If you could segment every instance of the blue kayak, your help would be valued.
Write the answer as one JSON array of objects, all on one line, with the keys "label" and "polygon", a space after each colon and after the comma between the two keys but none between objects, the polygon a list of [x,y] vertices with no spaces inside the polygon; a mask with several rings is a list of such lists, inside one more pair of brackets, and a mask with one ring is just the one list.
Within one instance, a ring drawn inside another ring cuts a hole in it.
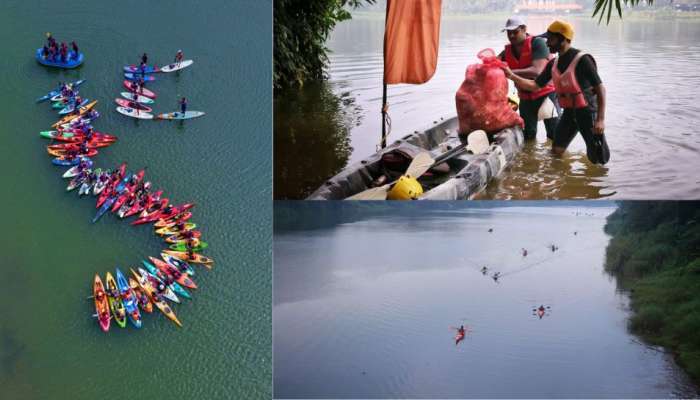
[{"label": "blue kayak", "polygon": [[154,81],[157,79],[155,77],[150,75],[146,75],[144,76],[139,73],[136,74],[132,73],[124,73],[124,77],[128,80],[132,81],[136,81],[140,78],[143,78],[144,82],[149,82]]},{"label": "blue kayak", "polygon": [[[62,109],[57,113],[60,115],[64,115],[73,112],[75,109],[75,102],[73,102],[68,105]],[[89,102],[89,99],[84,99],[79,106],[80,107],[84,106],[85,105]]]},{"label": "blue kayak", "polygon": [[[136,328],[141,328],[142,324],[137,302],[135,296],[131,291],[131,288],[128,283],[124,276],[118,267],[116,269],[116,276],[117,284],[119,291],[122,296],[122,300],[124,305],[126,309],[127,315],[132,323]],[[130,298],[126,298],[125,294],[129,292],[133,294]]]},{"label": "blue kayak", "polygon": [[[41,97],[36,100],[37,103],[45,101],[59,94],[60,94],[60,87],[58,87],[50,92],[46,95]],[[81,79],[70,84],[74,89],[86,81],[85,79]]]},{"label": "blue kayak", "polygon": [[[140,66],[134,65],[130,65],[128,66],[124,66],[123,68],[124,72],[139,73],[141,72]],[[159,67],[155,66],[146,66],[144,71],[146,74],[153,73],[161,72]]]},{"label": "blue kayak", "polygon": [[[71,160],[64,160],[57,158],[52,159],[52,164],[59,166],[73,166],[78,165],[81,159],[81,157],[77,157]],[[82,159],[89,160],[91,159],[87,157],[82,157]]]},{"label": "blue kayak", "polygon": [[46,66],[69,69],[77,67],[83,63],[84,59],[83,53],[78,53],[77,57],[74,57],[75,53],[69,50],[66,62],[61,62],[60,57],[58,57],[54,60],[52,59],[44,58],[42,54],[43,49],[39,48],[36,52],[36,60],[41,64]]}]

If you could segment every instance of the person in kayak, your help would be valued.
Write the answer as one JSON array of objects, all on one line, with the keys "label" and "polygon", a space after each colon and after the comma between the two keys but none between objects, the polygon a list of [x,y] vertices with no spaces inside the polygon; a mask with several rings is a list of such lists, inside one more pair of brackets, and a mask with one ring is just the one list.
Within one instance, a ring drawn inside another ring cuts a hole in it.
[{"label": "person in kayak", "polygon": [[498,278],[499,279],[501,274],[499,273],[501,272],[497,272],[493,274],[492,277],[495,282],[498,282]]},{"label": "person in kayak", "polygon": [[179,66],[179,63],[183,61],[184,55],[181,49],[179,50],[178,50],[175,56],[175,64],[176,62]]},{"label": "person in kayak", "polygon": [[[550,53],[547,47],[545,39],[541,37],[534,37],[527,33],[527,26],[522,18],[515,16],[508,19],[502,32],[506,32],[509,43],[498,57],[507,64],[514,74],[529,79],[534,79],[542,72],[550,58]],[[519,104],[519,113],[525,123],[523,131],[525,140],[534,140],[537,132],[538,113],[543,103],[549,99],[555,106],[557,114],[543,120],[546,130],[547,139],[553,139],[554,132],[558,121],[558,105],[554,85],[548,84],[535,91],[518,90]]]},{"label": "person in kayak", "polygon": [[528,253],[526,249],[524,248],[522,248],[522,255],[523,257],[527,256]]},{"label": "person in kayak", "polygon": [[489,269],[485,266],[483,266],[481,270],[482,274],[485,275],[487,274],[488,270]]},{"label": "person in kayak", "polygon": [[179,103],[180,105],[181,113],[184,115],[186,113],[187,105],[187,101],[185,97],[182,97],[182,98]]},{"label": "person in kayak", "polygon": [[[603,164],[607,162],[606,156],[607,144],[604,139],[606,95],[606,91],[598,74],[596,63],[592,56],[572,47],[571,43],[574,37],[574,28],[567,22],[556,20],[547,29],[547,45],[552,53],[557,52],[558,56],[551,60],[540,74],[534,80],[517,75],[507,66],[502,67],[507,77],[513,81],[519,90],[530,91],[540,90],[551,82],[553,83],[563,112],[555,131],[551,152],[560,157],[576,135],[580,132],[586,144],[588,157],[591,162]],[[603,154],[598,153],[602,148]]]}]

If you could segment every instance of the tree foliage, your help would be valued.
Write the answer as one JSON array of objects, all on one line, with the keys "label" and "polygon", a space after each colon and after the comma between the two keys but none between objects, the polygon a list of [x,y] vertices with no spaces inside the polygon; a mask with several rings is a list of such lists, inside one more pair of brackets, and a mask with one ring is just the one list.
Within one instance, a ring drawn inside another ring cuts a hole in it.
[{"label": "tree foliage", "polygon": [[275,89],[292,86],[301,86],[305,81],[322,79],[328,62],[328,50],[325,45],[326,40],[337,23],[352,18],[348,9],[354,9],[365,3],[373,4],[376,0],[274,0],[274,62],[273,83]]},{"label": "tree foliage", "polygon": [[595,0],[594,10],[593,17],[599,16],[598,17],[599,24],[605,16],[606,18],[606,24],[610,22],[613,7],[615,7],[617,13],[620,19],[622,16],[622,6],[625,5],[635,6],[642,2],[646,2],[649,6],[653,4],[653,0]]}]

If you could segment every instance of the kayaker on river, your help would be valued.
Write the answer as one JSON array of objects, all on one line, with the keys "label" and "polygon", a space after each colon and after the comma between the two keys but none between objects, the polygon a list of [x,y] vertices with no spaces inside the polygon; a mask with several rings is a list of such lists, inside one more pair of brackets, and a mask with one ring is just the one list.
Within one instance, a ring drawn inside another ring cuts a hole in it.
[{"label": "kayaker on river", "polygon": [[[522,18],[515,16],[508,19],[502,32],[506,32],[509,43],[499,55],[499,59],[506,62],[514,74],[529,79],[534,79],[542,72],[550,58],[550,53],[544,38],[531,36],[527,31],[527,26]],[[518,90],[519,104],[519,113],[525,123],[523,131],[525,140],[534,140],[537,132],[538,113],[543,103],[548,99],[559,109],[554,86],[550,83],[539,89],[534,91]],[[546,130],[547,138],[553,139],[559,116],[557,114],[543,120]]]},{"label": "kayaker on river", "polygon": [[525,248],[522,248],[522,255],[523,257],[527,256],[528,252]]},{"label": "kayaker on river", "polygon": [[182,98],[179,103],[180,105],[181,113],[184,114],[186,113],[187,105],[187,101],[185,97],[182,97]]},{"label": "kayaker on river", "polygon": [[556,20],[547,29],[547,45],[551,52],[557,52],[558,56],[549,62],[542,72],[534,80],[517,75],[507,66],[503,67],[506,76],[513,81],[519,90],[530,91],[540,90],[552,81],[563,112],[555,131],[552,150],[555,155],[562,155],[578,132],[580,132],[587,146],[587,156],[591,162],[603,164],[607,162],[606,156],[610,157],[604,137],[605,121],[606,92],[598,73],[594,57],[570,46],[574,36],[574,28],[567,22]]}]

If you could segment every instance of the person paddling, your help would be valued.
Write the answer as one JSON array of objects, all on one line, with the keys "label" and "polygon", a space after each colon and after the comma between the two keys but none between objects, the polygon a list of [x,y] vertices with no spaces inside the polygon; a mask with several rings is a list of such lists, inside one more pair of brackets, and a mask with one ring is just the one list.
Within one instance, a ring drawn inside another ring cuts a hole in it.
[{"label": "person paddling", "polygon": [[187,101],[185,97],[182,97],[182,98],[179,103],[180,105],[181,112],[183,115],[184,116],[186,112],[187,106]]},{"label": "person paddling", "polygon": [[179,65],[183,60],[184,56],[182,50],[178,50],[175,56],[175,63]]},{"label": "person paddling", "polygon": [[147,64],[148,60],[148,57],[146,53],[144,52],[141,58],[141,63],[143,64]]}]

